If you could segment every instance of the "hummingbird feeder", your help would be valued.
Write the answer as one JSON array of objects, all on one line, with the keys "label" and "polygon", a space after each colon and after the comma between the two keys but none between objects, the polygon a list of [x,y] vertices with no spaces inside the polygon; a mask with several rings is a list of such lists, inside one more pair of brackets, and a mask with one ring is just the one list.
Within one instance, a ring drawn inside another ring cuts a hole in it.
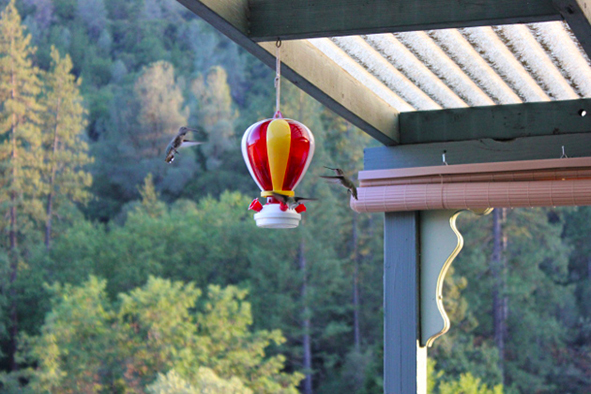
[{"label": "hummingbird feeder", "polygon": [[280,42],[278,40],[275,84],[277,93],[276,102],[276,112],[273,118],[260,121],[250,126],[244,133],[241,144],[242,154],[247,167],[253,179],[261,190],[261,197],[266,198],[266,204],[262,205],[257,199],[253,200],[249,208],[257,212],[254,216],[257,226],[265,228],[292,228],[297,227],[301,218],[300,213],[306,210],[303,204],[290,207],[274,198],[274,193],[294,197],[294,190],[302,179],[308,168],[313,156],[315,147],[314,137],[310,130],[303,124],[295,120],[284,118],[279,109],[280,88],[279,84],[280,74],[280,65],[279,52]]}]

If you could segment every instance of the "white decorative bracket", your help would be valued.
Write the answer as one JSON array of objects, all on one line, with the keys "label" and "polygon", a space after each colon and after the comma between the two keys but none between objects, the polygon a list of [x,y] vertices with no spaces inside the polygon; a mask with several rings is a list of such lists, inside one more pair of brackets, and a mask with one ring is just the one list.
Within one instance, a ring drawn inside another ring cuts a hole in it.
[{"label": "white decorative bracket", "polygon": [[[443,305],[443,297],[442,290],[445,276],[452,263],[463,247],[463,238],[456,226],[456,220],[460,214],[467,210],[431,210],[429,211],[421,211],[420,216],[420,327],[420,345],[431,347],[435,339],[446,333],[450,327],[450,322]],[[473,212],[479,215],[486,215],[493,209],[487,209]]]}]

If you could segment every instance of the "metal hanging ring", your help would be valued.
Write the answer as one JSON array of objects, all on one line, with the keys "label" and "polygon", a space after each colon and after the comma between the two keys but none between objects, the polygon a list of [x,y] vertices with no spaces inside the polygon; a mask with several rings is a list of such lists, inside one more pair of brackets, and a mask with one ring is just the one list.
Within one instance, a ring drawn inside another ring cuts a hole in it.
[{"label": "metal hanging ring", "polygon": [[280,38],[277,38],[277,40],[275,44],[277,48],[281,47],[282,42]]}]

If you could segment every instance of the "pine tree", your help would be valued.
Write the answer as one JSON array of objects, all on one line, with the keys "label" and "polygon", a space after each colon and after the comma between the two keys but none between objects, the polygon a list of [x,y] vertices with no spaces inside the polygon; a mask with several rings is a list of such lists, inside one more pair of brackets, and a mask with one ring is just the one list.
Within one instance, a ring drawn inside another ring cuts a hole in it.
[{"label": "pine tree", "polygon": [[159,193],[156,192],[153,182],[153,178],[151,173],[145,178],[143,186],[139,188],[139,190],[141,197],[141,210],[151,217],[154,218],[162,216],[166,210],[166,205],[159,200]]},{"label": "pine tree", "polygon": [[45,230],[45,246],[49,250],[52,231],[52,220],[55,215],[56,208],[65,201],[80,202],[87,201],[90,195],[87,189],[92,181],[91,175],[82,168],[93,161],[88,155],[88,145],[83,136],[84,129],[86,122],[84,117],[86,112],[82,104],[82,98],[79,91],[80,80],[71,74],[72,62],[68,54],[62,59],[57,51],[53,46],[51,50],[52,64],[52,69],[47,75],[47,92],[44,102],[47,109],[44,118],[44,143],[45,153],[44,180],[48,187],[47,192]]},{"label": "pine tree", "polygon": [[201,127],[203,127],[208,135],[208,143],[202,147],[207,158],[206,162],[206,166],[208,170],[216,169],[220,166],[223,154],[234,146],[234,121],[237,117],[237,113],[232,107],[232,99],[230,93],[230,88],[227,82],[227,73],[221,66],[215,66],[210,69],[205,77],[201,76],[193,81],[191,90],[198,102],[197,119]]},{"label": "pine tree", "polygon": [[506,250],[506,246],[507,240],[503,230],[506,213],[504,208],[496,208],[493,213],[493,249],[490,264],[490,268],[493,278],[492,294],[493,298],[492,312],[493,316],[494,334],[494,341],[498,350],[499,356],[499,369],[504,382],[504,377],[505,345],[507,334],[507,319],[509,311],[507,292],[507,268],[504,254]]},{"label": "pine tree", "polygon": [[[11,269],[9,281],[12,286],[17,278],[18,250],[18,240],[22,233],[18,225],[23,228],[26,223],[26,214],[32,214],[38,220],[41,206],[37,193],[43,189],[40,174],[42,161],[39,124],[42,107],[38,100],[41,87],[38,70],[33,64],[31,58],[36,49],[29,45],[32,36],[25,35],[20,16],[12,0],[0,15],[0,133],[2,137],[2,143],[0,147],[0,206],[7,211],[9,221],[4,227],[7,232]],[[16,291],[13,285],[10,290],[11,349],[9,354],[11,367],[14,371],[17,367],[14,356],[18,329],[16,309]]]},{"label": "pine tree", "polygon": [[303,306],[301,313],[301,318],[303,357],[303,365],[305,376],[303,384],[304,394],[313,394],[312,377],[312,360],[311,337],[311,320],[308,295],[308,276],[306,268],[306,262],[305,241],[303,238],[299,244],[296,256],[297,263],[301,278],[301,302]]}]

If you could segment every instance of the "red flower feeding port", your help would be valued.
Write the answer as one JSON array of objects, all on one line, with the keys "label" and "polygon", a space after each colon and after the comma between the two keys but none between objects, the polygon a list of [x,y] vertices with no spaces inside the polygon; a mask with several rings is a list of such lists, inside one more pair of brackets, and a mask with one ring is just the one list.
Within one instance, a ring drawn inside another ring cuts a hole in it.
[{"label": "red flower feeding port", "polygon": [[283,118],[280,112],[276,112],[274,119],[265,119],[250,126],[243,135],[241,146],[243,157],[252,177],[261,190],[261,197],[268,199],[264,206],[257,200],[252,202],[249,208],[257,212],[254,216],[257,226],[267,228],[292,228],[297,227],[301,218],[300,213],[307,209],[301,204],[293,208],[289,208],[273,197],[273,192],[293,197],[295,189],[300,182],[307,170],[314,154],[315,144],[313,135],[307,127],[298,121]]}]

